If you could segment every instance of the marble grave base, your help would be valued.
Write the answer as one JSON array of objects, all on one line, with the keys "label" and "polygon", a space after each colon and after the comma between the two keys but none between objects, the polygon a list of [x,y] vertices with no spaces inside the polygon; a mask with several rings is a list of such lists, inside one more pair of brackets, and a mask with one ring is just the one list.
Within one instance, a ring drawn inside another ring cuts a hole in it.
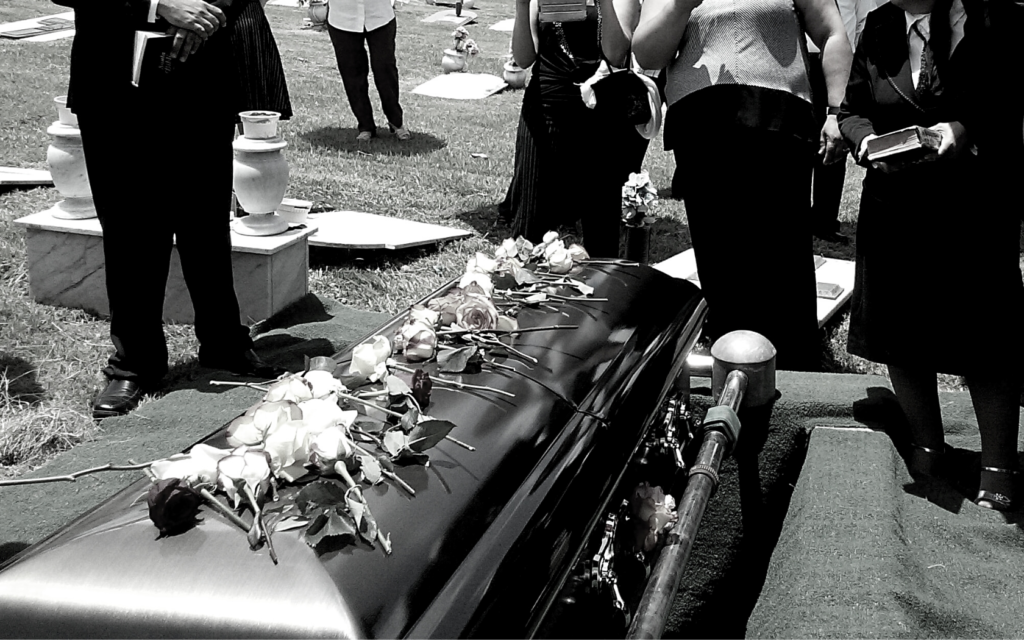
[{"label": "marble grave base", "polygon": [[[110,315],[105,286],[105,271],[102,246],[102,232],[97,219],[75,220],[59,220],[45,211],[24,217],[14,221],[25,228],[30,290],[34,300],[43,304],[82,309],[103,315]],[[240,320],[247,325],[266,319],[308,293],[308,238],[315,230],[305,228],[265,237],[243,236],[232,232],[232,263],[235,289],[241,312]],[[172,251],[170,271],[165,296],[163,320],[170,323],[194,323],[194,311],[182,274],[177,248]]]}]

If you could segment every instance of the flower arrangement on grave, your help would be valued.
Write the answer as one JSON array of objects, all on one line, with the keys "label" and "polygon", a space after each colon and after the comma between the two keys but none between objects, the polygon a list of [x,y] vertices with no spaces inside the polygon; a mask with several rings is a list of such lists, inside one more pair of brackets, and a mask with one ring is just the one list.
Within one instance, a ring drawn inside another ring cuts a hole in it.
[{"label": "flower arrangement on grave", "polygon": [[631,173],[622,188],[622,221],[628,227],[642,227],[652,225],[655,219],[650,213],[657,201],[657,190],[651,181],[647,170],[636,173]]},{"label": "flower arrangement on grave", "polygon": [[[414,497],[416,492],[395,473],[396,466],[430,464],[430,450],[445,439],[472,452],[475,448],[451,436],[455,423],[429,415],[431,391],[436,387],[515,397],[507,391],[450,379],[444,376],[488,368],[518,373],[519,369],[494,359],[515,358],[534,365],[539,360],[515,348],[515,337],[528,332],[576,329],[572,324],[521,328],[516,317],[525,308],[557,309],[557,305],[574,300],[602,301],[593,297],[594,289],[571,275],[582,262],[593,262],[582,245],[566,243],[551,231],[537,245],[522,238],[505,240],[492,256],[477,252],[456,285],[443,294],[411,308],[402,325],[387,335],[375,334],[354,348],[348,366],[329,357],[308,358],[303,372],[288,374],[265,385],[243,384],[263,391],[264,397],[227,426],[225,449],[199,443],[184,453],[142,464],[106,465],[59,477],[0,481],[0,486],[74,479],[103,470],[143,470],[153,482],[146,498],[150,517],[162,536],[180,533],[195,525],[201,508],[208,505],[246,531],[252,549],[266,548],[274,563],[273,533],[300,528],[307,544],[315,548],[326,541],[380,548],[386,554],[391,553],[391,537],[380,528],[363,493],[366,488],[386,482]],[[437,364],[435,377],[420,367],[429,361]]]},{"label": "flower arrangement on grave", "polygon": [[469,37],[469,33],[465,28],[460,26],[455,29],[452,33],[452,37],[454,45],[453,50],[461,54],[468,56],[476,56],[480,51],[478,46],[473,39]]}]

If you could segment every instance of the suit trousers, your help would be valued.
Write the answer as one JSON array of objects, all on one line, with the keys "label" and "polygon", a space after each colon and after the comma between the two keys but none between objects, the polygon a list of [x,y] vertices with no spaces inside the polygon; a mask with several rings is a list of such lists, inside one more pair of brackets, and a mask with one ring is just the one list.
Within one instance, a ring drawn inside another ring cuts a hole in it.
[{"label": "suit trousers", "polygon": [[[358,131],[376,133],[373,110],[369,96],[368,74],[372,70],[375,85],[381,100],[383,111],[389,123],[395,127],[403,127],[403,111],[399,103],[399,78],[395,53],[396,47],[397,18],[373,31],[355,32],[343,31],[328,24],[328,29],[349,103],[357,121]],[[367,57],[367,47],[369,51],[369,63]]]},{"label": "suit trousers", "polygon": [[241,324],[239,307],[233,285],[229,220],[232,185],[232,123],[227,117],[215,117],[192,104],[145,98],[119,108],[78,113],[89,178],[102,230],[107,288],[111,317],[111,336],[115,351],[103,372],[108,378],[132,380],[145,385],[156,385],[168,369],[168,354],[162,326],[162,311],[172,249],[176,242],[184,277],[195,311],[195,331],[200,344],[200,361],[216,361],[236,357],[253,346],[247,327]]}]

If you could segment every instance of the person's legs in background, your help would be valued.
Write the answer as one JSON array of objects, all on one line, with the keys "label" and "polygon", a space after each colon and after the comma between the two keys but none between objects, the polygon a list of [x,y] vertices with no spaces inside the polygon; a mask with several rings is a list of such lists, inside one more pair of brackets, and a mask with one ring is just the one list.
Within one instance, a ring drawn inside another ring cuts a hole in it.
[{"label": "person's legs in background", "polygon": [[358,133],[357,140],[367,141],[376,135],[376,127],[371,103],[369,99],[369,64],[365,47],[366,33],[358,33],[343,31],[328,24],[327,27],[335,53],[338,67],[350,106],[357,120]]},{"label": "person's legs in background", "polygon": [[406,140],[411,136],[404,124],[404,115],[399,100],[399,77],[396,58],[396,41],[397,17],[385,25],[365,34],[370,56],[370,64],[373,74],[374,82],[381,99],[383,111],[388,120],[390,126],[400,140]]},{"label": "person's legs in background", "polygon": [[[811,216],[814,236],[830,241],[848,242],[848,238],[840,234],[839,212],[846,174],[846,158],[845,153],[840,160],[830,165],[824,164],[822,155],[816,155],[813,167]],[[817,129],[821,129],[827,115],[827,91],[819,53],[810,53],[808,59],[809,64],[808,72],[811,81],[815,115],[817,119]]]}]

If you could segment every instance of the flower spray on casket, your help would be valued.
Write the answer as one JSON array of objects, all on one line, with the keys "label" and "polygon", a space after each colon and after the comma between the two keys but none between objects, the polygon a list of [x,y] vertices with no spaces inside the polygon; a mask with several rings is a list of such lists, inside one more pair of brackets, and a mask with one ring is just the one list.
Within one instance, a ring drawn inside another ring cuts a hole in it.
[{"label": "flower spray on casket", "polygon": [[[264,384],[213,382],[246,386],[263,391],[263,398],[230,423],[223,438],[226,449],[198,443],[185,453],[141,464],[105,465],[61,476],[0,481],[0,486],[74,480],[85,475],[105,471],[144,470],[153,482],[146,498],[150,517],[161,536],[181,534],[195,525],[201,508],[208,505],[245,531],[251,549],[265,548],[276,564],[272,534],[299,528],[305,541],[316,550],[327,541],[391,550],[391,537],[380,530],[362,489],[387,481],[414,498],[416,493],[396,472],[396,466],[430,464],[429,450],[444,441],[471,451],[476,449],[450,435],[457,425],[428,415],[432,389],[466,390],[515,397],[507,390],[462,382],[458,374],[486,367],[520,373],[516,368],[492,360],[495,355],[536,364],[538,359],[515,348],[515,336],[530,332],[575,329],[573,325],[519,326],[518,311],[527,308],[557,310],[565,301],[601,302],[579,274],[582,264],[609,262],[590,259],[583,247],[566,243],[551,231],[537,245],[522,238],[505,240],[492,257],[480,252],[470,259],[456,286],[410,310],[402,325],[389,335],[375,335],[355,347],[347,364],[325,356],[308,359],[304,370]],[[436,362],[438,374],[432,377],[420,366]]]}]

